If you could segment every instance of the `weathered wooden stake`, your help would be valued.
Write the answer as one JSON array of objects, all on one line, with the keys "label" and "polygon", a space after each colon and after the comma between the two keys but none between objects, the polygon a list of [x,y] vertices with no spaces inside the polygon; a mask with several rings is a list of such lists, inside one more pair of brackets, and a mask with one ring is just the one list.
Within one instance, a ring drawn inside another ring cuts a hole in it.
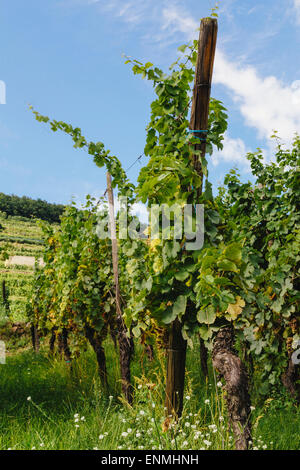
[{"label": "weathered wooden stake", "polygon": [[6,300],[6,289],[5,280],[3,280],[2,283],[2,296],[3,304],[5,304]]},{"label": "weathered wooden stake", "polygon": [[[190,124],[190,130],[207,130],[209,106],[210,92],[214,59],[217,34],[217,19],[205,18],[201,20],[198,47],[198,55],[195,74],[195,81],[193,95]],[[166,398],[165,403],[167,417],[168,416],[180,417],[183,406],[184,383],[185,377],[186,347],[186,341],[182,338],[181,323],[176,319],[170,326],[167,354]],[[194,155],[193,160],[193,165],[203,180],[203,174],[201,160],[198,155]],[[205,140],[201,140],[200,144],[195,146],[195,150],[201,150],[201,156],[205,155],[206,144]],[[204,139],[206,135],[205,131],[204,133],[195,133],[195,136]],[[202,188],[202,183],[197,193],[201,196]]]},{"label": "weathered wooden stake", "polygon": [[208,351],[205,345],[203,340],[199,334],[199,340],[200,346],[199,344],[200,354],[200,359],[201,369],[203,376],[204,380],[208,378]]},{"label": "weathered wooden stake", "polygon": [[9,305],[8,292],[6,286],[6,282],[4,279],[2,282],[2,294],[3,304],[5,308],[6,312],[9,312]]},{"label": "weathered wooden stake", "polygon": [[176,419],[181,416],[183,405],[183,400],[185,376],[186,350],[187,346],[187,342],[183,339],[181,330],[183,326],[177,318],[172,324],[169,333],[167,355],[167,366],[166,389],[165,403],[167,419],[171,416]]},{"label": "weathered wooden stake", "polygon": [[[250,401],[248,391],[248,384],[247,375],[243,364],[234,350],[232,345],[234,336],[233,330],[229,329],[224,329],[219,332],[214,342],[213,357],[213,365],[221,374],[226,379],[227,401],[227,406],[231,424],[235,435],[237,449],[247,449],[251,436],[251,429],[249,421],[250,411]],[[203,170],[201,159],[204,158],[206,149],[206,134],[208,123],[210,94],[215,53],[218,27],[216,19],[206,18],[201,21],[198,52],[190,124],[190,130],[199,131],[194,133],[195,136],[201,139],[199,144],[195,146],[197,151],[200,151],[200,156],[195,154],[193,158],[193,164],[195,169],[201,178],[201,184],[196,192],[198,197],[202,194],[203,182]]]},{"label": "weathered wooden stake", "polygon": [[[201,20],[198,47],[198,53],[196,66],[190,122],[190,130],[201,131],[205,132],[195,132],[194,136],[201,139],[199,145],[195,145],[195,150],[201,151],[201,156],[194,154],[193,161],[193,165],[201,178],[203,184],[203,170],[200,158],[205,157],[206,147],[206,132],[208,124],[209,106],[212,78],[218,27],[217,20],[212,18],[205,18]],[[200,196],[202,192],[202,183],[197,192]]]},{"label": "weathered wooden stake", "polygon": [[127,334],[127,329],[124,323],[122,315],[120,290],[119,283],[118,260],[118,248],[116,230],[116,226],[114,214],[114,201],[110,174],[108,171],[107,176],[107,191],[109,207],[110,232],[112,247],[112,257],[115,287],[116,307],[116,320],[118,332],[119,351],[122,386],[122,390],[127,402],[132,403],[133,393],[131,382],[130,365],[133,348],[132,345],[132,341]]}]

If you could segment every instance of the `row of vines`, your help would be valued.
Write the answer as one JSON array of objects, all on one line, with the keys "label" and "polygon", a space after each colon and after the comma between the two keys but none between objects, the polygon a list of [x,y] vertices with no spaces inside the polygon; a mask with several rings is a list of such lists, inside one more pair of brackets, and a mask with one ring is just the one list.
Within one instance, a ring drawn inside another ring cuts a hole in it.
[{"label": "row of vines", "polygon": [[[203,139],[190,126],[189,115],[198,55],[198,40],[179,48],[181,55],[166,73],[152,64],[129,59],[133,72],[152,82],[156,96],[152,104],[144,152],[148,159],[147,165],[142,167],[136,187],[130,182],[117,157],[111,155],[102,142],[87,142],[80,129],[35,113],[37,121],[48,123],[53,131],[61,130],[71,136],[75,148],[85,149],[99,167],[105,167],[112,177],[112,183],[119,196],[127,196],[129,206],[138,201],[148,205],[200,204],[204,206],[204,243],[202,249],[188,250],[186,238],[179,240],[174,237],[175,225],[171,224],[170,237],[151,239],[149,235],[140,238],[118,237],[119,263],[119,279],[123,317],[121,323],[116,311],[116,296],[112,260],[112,244],[110,238],[99,237],[99,224],[108,218],[108,209],[104,199],[98,201],[88,198],[85,208],[68,207],[62,216],[60,226],[52,227],[43,222],[45,244],[44,267],[37,269],[32,297],[28,305],[28,313],[35,328],[52,332],[52,342],[59,335],[68,361],[79,352],[83,342],[89,341],[97,356],[100,377],[105,387],[107,376],[103,341],[109,334],[119,345],[123,392],[129,403],[133,401],[130,373],[130,364],[135,340],[148,345],[166,348],[168,360],[166,387],[167,428],[171,415],[175,420],[181,414],[186,350],[200,339],[204,371],[209,356],[220,378],[224,379],[229,417],[235,436],[237,449],[246,449],[251,439],[250,396],[254,386],[264,396],[282,382],[294,399],[300,399],[299,370],[294,359],[299,340],[299,174],[300,138],[296,135],[290,150],[286,149],[275,134],[274,158],[267,164],[260,150],[247,154],[253,176],[251,182],[243,182],[235,170],[226,175],[217,195],[213,195],[206,159],[216,149],[222,149],[222,140],[227,127],[226,110],[220,101],[210,98],[207,128]],[[139,222],[127,211],[123,216],[138,226]],[[201,24],[216,25],[216,19],[206,18]],[[72,333],[72,346],[66,341]]]}]

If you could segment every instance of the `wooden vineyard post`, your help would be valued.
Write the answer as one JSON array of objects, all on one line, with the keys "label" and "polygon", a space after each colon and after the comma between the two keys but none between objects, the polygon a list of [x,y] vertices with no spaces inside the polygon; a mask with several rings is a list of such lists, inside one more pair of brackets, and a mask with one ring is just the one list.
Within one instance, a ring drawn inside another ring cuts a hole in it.
[{"label": "wooden vineyard post", "polygon": [[[212,75],[216,44],[217,34],[217,19],[205,18],[201,20],[198,47],[198,55],[195,73],[195,79],[191,112],[190,125],[190,130],[201,131],[193,134],[201,140],[199,144],[195,146],[195,150],[201,150],[201,156],[205,156],[206,145],[205,138],[208,122],[209,104]],[[166,396],[165,403],[167,417],[172,416],[176,418],[181,416],[183,406],[183,400],[185,373],[186,351],[187,344],[182,336],[180,320],[175,320],[171,325],[169,333],[167,356]],[[198,155],[194,155],[192,164],[203,180],[203,173],[201,163],[201,159]],[[198,191],[198,195],[201,195],[202,189],[202,183]]]},{"label": "wooden vineyard post", "polygon": [[116,226],[114,214],[114,201],[110,174],[108,171],[107,176],[107,191],[109,207],[110,232],[112,248],[112,257],[114,278],[116,306],[116,320],[118,332],[119,351],[120,361],[120,367],[123,393],[128,403],[132,403],[133,391],[131,383],[130,366],[132,351],[132,342],[127,333],[127,329],[124,323],[122,315],[120,290],[119,283],[118,256],[118,248],[116,230]]},{"label": "wooden vineyard post", "polygon": [[[200,158],[196,153],[193,157],[193,165],[201,179],[201,184],[197,190],[197,198],[201,197],[203,182],[203,171],[201,162],[201,158],[205,158],[206,146],[206,132],[208,124],[209,108],[210,95],[217,37],[218,24],[216,19],[208,18],[204,18],[201,22],[199,35],[198,50],[191,112],[190,123],[190,130],[199,131],[194,133],[194,136],[199,138],[199,145],[194,146],[196,150],[201,152]],[[203,342],[200,337],[200,357],[202,372],[206,378],[208,374],[207,365],[207,351]]]},{"label": "wooden vineyard post", "polygon": [[186,350],[187,346],[187,342],[183,339],[181,331],[182,326],[179,320],[177,318],[171,325],[168,338],[167,361],[166,393],[165,404],[167,419],[172,416],[176,419],[181,416],[183,407],[183,400],[185,376]]},{"label": "wooden vineyard post", "polygon": [[[226,397],[229,420],[235,436],[236,444],[236,448],[240,450],[247,449],[251,438],[251,428],[249,419],[250,415],[250,399],[248,391],[248,382],[246,370],[242,362],[233,347],[234,341],[234,330],[229,327],[220,329],[214,341],[212,356],[213,366],[224,378],[226,382]],[[197,191],[197,197],[201,196],[203,184],[203,171],[201,159],[205,157],[206,145],[206,135],[208,123],[210,94],[218,27],[216,19],[206,18],[201,21],[199,38],[198,51],[190,123],[190,131],[201,140],[195,147],[198,152],[200,149],[200,155],[194,153],[193,160],[193,166],[201,178],[201,183]],[[202,362],[204,359],[205,353],[202,349]]]},{"label": "wooden vineyard post", "polygon": [[3,306],[5,307],[6,313],[7,315],[9,312],[9,307],[8,292],[6,287],[6,283],[4,279],[2,282],[2,296]]},{"label": "wooden vineyard post", "polygon": [[218,25],[216,19],[210,18],[205,18],[201,20],[198,47],[198,53],[196,66],[190,122],[190,131],[197,131],[193,133],[200,141],[199,145],[195,145],[195,150],[201,151],[201,157],[198,155],[194,155],[193,160],[193,165],[196,170],[202,179],[202,183],[198,191],[198,196],[202,194],[203,174],[201,158],[205,156],[206,148],[206,133],[208,124],[209,108],[210,95],[217,36]]},{"label": "wooden vineyard post", "polygon": [[3,304],[5,304],[6,300],[6,289],[5,280],[3,280],[2,283],[2,296]]}]

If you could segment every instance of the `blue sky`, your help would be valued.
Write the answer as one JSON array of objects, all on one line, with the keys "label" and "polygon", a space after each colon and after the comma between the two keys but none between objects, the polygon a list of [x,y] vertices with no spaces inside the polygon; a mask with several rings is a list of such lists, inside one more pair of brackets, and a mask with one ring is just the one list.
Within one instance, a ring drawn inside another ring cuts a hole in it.
[{"label": "blue sky", "polygon": [[[129,65],[124,65],[123,53],[138,59],[150,61],[165,69],[176,59],[178,46],[197,36],[200,17],[208,16],[215,2],[208,0],[110,0],[0,0],[0,85],[6,84],[6,104],[0,104],[0,192],[45,199],[51,202],[68,203],[73,196],[82,201],[86,194],[101,195],[105,188],[105,171],[97,168],[85,152],[73,149],[70,139],[61,133],[52,133],[48,127],[35,121],[28,109],[28,103],[43,114],[71,123],[81,128],[87,139],[102,141],[122,162],[127,169],[143,151],[146,127],[150,114],[150,104],[154,97],[151,84],[133,75]],[[257,1],[220,0],[219,5],[219,30],[212,96],[223,101],[229,113],[229,126],[223,151],[215,154],[210,161],[210,178],[216,187],[228,170],[234,166],[238,167],[244,178],[250,178],[245,153],[258,147],[263,148],[267,159],[271,158],[272,146],[268,138],[275,128],[289,145],[295,131],[300,131],[300,0],[271,0]],[[138,162],[128,173],[132,181],[136,181],[140,166]]]}]

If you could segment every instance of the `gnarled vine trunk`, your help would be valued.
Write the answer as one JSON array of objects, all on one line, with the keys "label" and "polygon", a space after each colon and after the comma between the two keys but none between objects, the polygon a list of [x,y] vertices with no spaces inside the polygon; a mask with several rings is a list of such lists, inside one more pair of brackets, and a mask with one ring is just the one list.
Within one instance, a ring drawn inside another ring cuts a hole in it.
[{"label": "gnarled vine trunk", "polygon": [[106,358],[104,349],[102,345],[103,338],[91,327],[87,326],[85,329],[86,336],[96,354],[97,359],[99,376],[102,383],[105,388],[107,387],[107,377]]},{"label": "gnarled vine trunk", "polygon": [[67,363],[70,363],[71,361],[71,352],[69,348],[68,341],[68,330],[65,328],[63,328],[61,333],[59,333],[58,338],[58,351],[60,355],[64,354],[64,358]]},{"label": "gnarled vine trunk", "polygon": [[50,338],[49,343],[50,354],[53,355],[54,353],[55,344],[56,338],[56,332],[57,328],[53,327],[51,330],[51,334]]},{"label": "gnarled vine trunk", "polygon": [[282,375],[281,379],[284,386],[288,391],[293,398],[297,400],[298,403],[300,403],[300,393],[299,386],[296,385],[296,383],[299,379],[299,366],[297,367],[298,366],[294,363],[290,353],[289,358],[288,367]]},{"label": "gnarled vine trunk", "polygon": [[[294,361],[293,356],[293,351],[292,347],[293,337],[287,338],[288,360],[288,364],[287,368],[281,377],[282,382],[284,386],[288,391],[293,398],[297,400],[298,403],[300,403],[300,386],[296,383],[300,378],[300,368],[298,364]],[[299,333],[298,319],[296,317],[292,317],[289,323],[291,330],[293,334]]]},{"label": "gnarled vine trunk", "polygon": [[214,342],[212,357],[214,367],[226,381],[225,389],[227,406],[230,424],[234,433],[236,448],[238,450],[247,450],[251,439],[250,410],[250,399],[248,389],[248,378],[246,370],[241,360],[238,356],[234,348],[234,332],[232,327],[225,327],[218,332]]},{"label": "gnarled vine trunk", "polygon": [[38,353],[40,348],[40,341],[38,329],[37,325],[33,324],[32,323],[30,329],[31,333],[32,345],[35,352]]},{"label": "gnarled vine trunk", "polygon": [[152,362],[154,358],[154,350],[152,345],[145,345],[145,349],[146,353],[147,356],[149,361]]}]

